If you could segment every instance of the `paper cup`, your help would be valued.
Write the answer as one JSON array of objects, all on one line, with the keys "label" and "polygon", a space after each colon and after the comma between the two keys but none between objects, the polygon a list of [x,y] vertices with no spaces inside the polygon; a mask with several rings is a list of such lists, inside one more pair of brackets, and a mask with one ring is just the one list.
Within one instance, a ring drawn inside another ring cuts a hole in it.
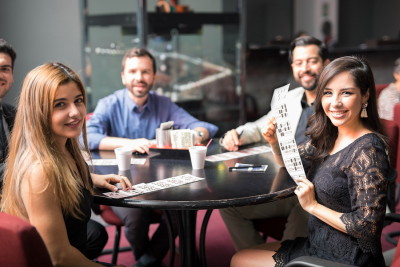
[{"label": "paper cup", "polygon": [[193,147],[189,147],[189,151],[192,165],[193,170],[194,169],[203,169],[204,167],[207,150],[207,147],[203,146],[191,146]]},{"label": "paper cup", "polygon": [[169,129],[167,130],[163,130],[159,128],[157,128],[156,131],[156,137],[157,147],[161,148],[166,147],[171,147],[171,131],[173,131]]},{"label": "paper cup", "polygon": [[114,149],[118,166],[118,169],[121,170],[129,170],[130,168],[131,159],[132,155],[132,149],[130,148],[124,147],[121,147]]}]

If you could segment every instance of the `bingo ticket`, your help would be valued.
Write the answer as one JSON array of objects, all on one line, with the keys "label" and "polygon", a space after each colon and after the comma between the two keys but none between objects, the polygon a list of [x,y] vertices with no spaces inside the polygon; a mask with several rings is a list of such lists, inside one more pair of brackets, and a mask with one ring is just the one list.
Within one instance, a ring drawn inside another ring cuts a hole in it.
[{"label": "bingo ticket", "polygon": [[276,132],[283,160],[286,168],[288,172],[294,180],[299,177],[306,177],[305,173],[294,136],[295,133],[290,124],[288,111],[286,103],[286,97],[289,87],[289,83],[288,85],[275,89],[272,102],[272,108],[275,115],[276,123]]},{"label": "bingo ticket", "polygon": [[121,190],[117,192],[108,192],[102,194],[112,198],[122,198],[131,197],[165,189],[182,185],[199,181],[203,180],[206,178],[197,177],[190,174],[184,174],[177,176],[168,178],[148,183],[142,183],[133,185],[134,189],[128,190],[127,191]]}]

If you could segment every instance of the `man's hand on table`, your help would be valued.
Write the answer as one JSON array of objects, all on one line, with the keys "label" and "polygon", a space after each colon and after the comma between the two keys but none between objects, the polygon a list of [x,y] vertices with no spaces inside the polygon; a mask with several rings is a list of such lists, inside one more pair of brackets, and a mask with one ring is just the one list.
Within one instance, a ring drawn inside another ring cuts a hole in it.
[{"label": "man's hand on table", "polygon": [[220,143],[226,150],[231,151],[236,151],[238,150],[240,145],[242,145],[242,143],[238,134],[236,130],[234,129],[232,129],[225,134],[222,140]]}]

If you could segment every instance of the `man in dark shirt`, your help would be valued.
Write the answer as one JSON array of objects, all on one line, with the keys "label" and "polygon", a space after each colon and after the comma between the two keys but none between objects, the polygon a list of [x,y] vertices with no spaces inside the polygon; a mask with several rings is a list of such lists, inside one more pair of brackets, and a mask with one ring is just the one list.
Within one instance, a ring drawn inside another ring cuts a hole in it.
[{"label": "man in dark shirt", "polygon": [[0,185],[0,189],[1,189],[4,171],[4,162],[7,155],[8,149],[8,143],[9,135],[12,129],[14,122],[16,111],[13,106],[3,102],[4,97],[12,86],[14,80],[13,77],[14,65],[16,57],[16,53],[12,47],[3,39],[0,39],[0,178],[1,182]]},{"label": "man in dark shirt", "polygon": [[[318,81],[319,76],[323,69],[329,62],[327,50],[321,41],[310,36],[302,36],[294,40],[291,45],[289,53],[294,78],[302,86],[289,91],[286,96],[288,112],[288,116],[292,129],[296,129],[295,136],[296,143],[299,144],[307,140],[305,133],[309,116],[313,113],[313,103],[316,97],[316,93],[315,89]],[[221,215],[228,229],[234,244],[236,250],[244,249],[264,242],[261,236],[255,228],[252,220],[257,219],[279,217],[287,217],[288,221],[286,225],[283,240],[288,239],[293,239],[298,236],[305,236],[307,229],[307,213],[303,211],[296,196],[270,203],[241,207],[235,207],[220,210]],[[238,150],[240,145],[258,142],[264,140],[261,133],[269,118],[274,115],[270,111],[268,114],[254,122],[247,123],[226,133],[221,143],[227,150],[234,151]]]},{"label": "man in dark shirt", "polygon": [[297,144],[301,144],[309,139],[305,136],[305,129],[307,129],[308,121],[308,119],[314,111],[313,102],[310,104],[307,103],[307,98],[305,94],[304,94],[301,100],[301,104],[302,110],[301,114],[295,134],[295,139]]}]

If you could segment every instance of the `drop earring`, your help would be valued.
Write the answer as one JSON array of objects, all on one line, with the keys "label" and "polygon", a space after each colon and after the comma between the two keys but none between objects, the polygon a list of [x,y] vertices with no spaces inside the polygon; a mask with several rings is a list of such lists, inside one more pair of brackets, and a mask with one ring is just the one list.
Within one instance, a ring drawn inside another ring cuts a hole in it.
[{"label": "drop earring", "polygon": [[362,106],[362,109],[360,117],[363,118],[368,118],[367,110],[366,109],[368,105],[368,103],[364,103]]}]

